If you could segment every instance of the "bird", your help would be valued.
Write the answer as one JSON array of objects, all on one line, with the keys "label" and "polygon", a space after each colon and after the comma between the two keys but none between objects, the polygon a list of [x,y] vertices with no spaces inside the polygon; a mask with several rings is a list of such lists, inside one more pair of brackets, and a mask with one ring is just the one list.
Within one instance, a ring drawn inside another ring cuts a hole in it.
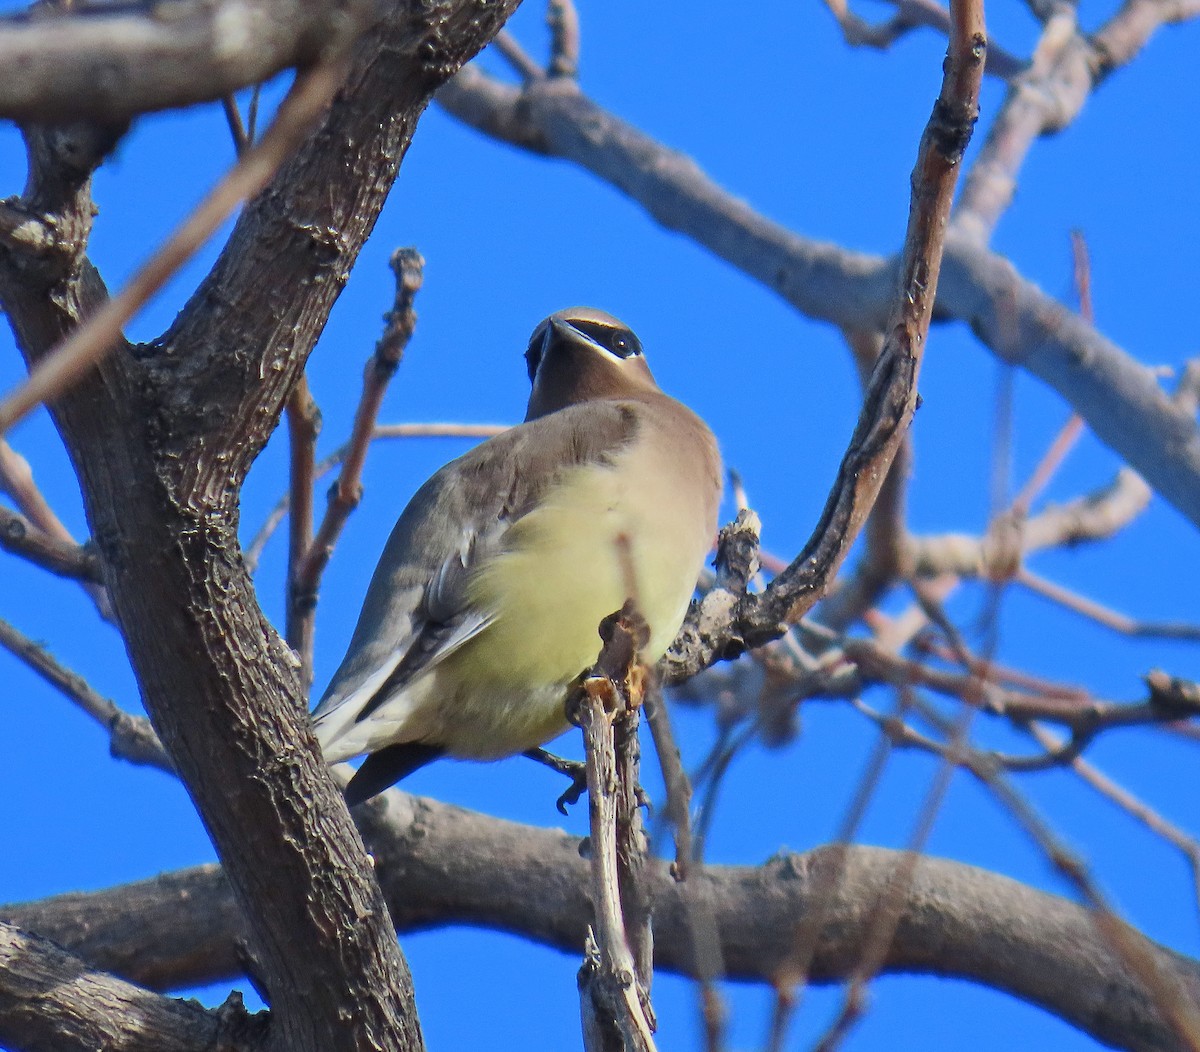
[{"label": "bird", "polygon": [[367,756],[343,791],[350,806],[370,798],[438,757],[491,761],[540,747],[567,729],[565,703],[570,684],[593,665],[600,651],[599,623],[633,599],[649,631],[639,659],[650,665],[667,651],[683,621],[716,531],[722,472],[716,439],[700,417],[657,387],[638,339],[627,325],[598,308],[574,307],[551,314],[535,328],[524,357],[532,387],[524,422],[492,437],[440,469],[418,489],[395,524],[371,580],[349,648],[313,713],[314,729],[327,763]]}]

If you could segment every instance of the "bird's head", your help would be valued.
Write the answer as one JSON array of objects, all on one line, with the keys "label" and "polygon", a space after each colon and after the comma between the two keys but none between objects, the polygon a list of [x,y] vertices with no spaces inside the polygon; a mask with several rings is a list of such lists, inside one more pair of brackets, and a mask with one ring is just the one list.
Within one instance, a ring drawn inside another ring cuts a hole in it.
[{"label": "bird's head", "polygon": [[532,387],[526,418],[531,420],[580,402],[636,396],[640,392],[659,390],[643,356],[640,340],[626,325],[611,315],[593,308],[573,307],[554,313],[540,323],[534,331],[525,355]]}]

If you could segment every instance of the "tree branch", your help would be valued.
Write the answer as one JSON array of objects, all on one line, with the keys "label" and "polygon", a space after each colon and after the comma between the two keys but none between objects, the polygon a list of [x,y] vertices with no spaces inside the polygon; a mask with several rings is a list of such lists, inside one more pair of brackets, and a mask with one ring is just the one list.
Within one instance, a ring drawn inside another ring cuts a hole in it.
[{"label": "tree branch", "polygon": [[293,0],[151,0],[117,5],[40,6],[37,11],[0,18],[0,68],[21,71],[0,81],[0,116],[20,122],[57,123],[82,119],[119,125],[137,114],[221,98],[240,88],[264,81],[286,68],[307,66],[318,58],[330,40],[343,34],[346,22],[374,17],[373,5],[362,2],[348,4],[332,2],[304,3]]},{"label": "tree branch", "polygon": [[[1105,1043],[1139,1052],[1178,1052],[1179,1042],[1120,958],[1097,931],[1087,909],[991,872],[948,860],[921,858],[912,873],[895,938],[884,963],[885,973],[921,973],[972,980],[1038,1004]],[[578,955],[592,914],[587,871],[578,840],[559,831],[522,826],[392,790],[357,813],[399,931],[465,924],[505,931]],[[729,979],[768,983],[789,967],[798,928],[819,902],[827,901],[826,923],[816,944],[811,979],[820,983],[839,981],[856,965],[879,889],[895,867],[897,852],[861,846],[780,855],[761,867],[710,866],[677,885],[666,862],[650,862],[645,875],[654,910],[656,966],[693,975],[688,896],[695,895],[713,912]],[[236,904],[218,867],[205,866],[106,891],[71,895],[0,909],[7,922],[44,933],[96,966],[157,987],[224,980],[242,972]],[[1200,965],[1127,930],[1175,982],[1200,1000]]]},{"label": "tree branch", "polygon": [[753,647],[778,637],[787,625],[795,623],[823,596],[862,527],[907,431],[917,401],[917,381],[939,281],[943,240],[961,160],[977,117],[986,39],[981,7],[968,3],[961,23],[956,18],[945,67],[942,89],[923,134],[913,175],[909,222],[900,263],[900,280],[886,328],[887,334],[868,383],[858,421],[820,519],[804,548],[759,597],[743,594],[736,604],[737,618],[711,648],[682,653],[677,647],[671,655],[670,681],[678,681],[745,645]]},{"label": "tree branch", "polygon": [[43,647],[21,633],[5,621],[0,620],[0,645],[6,649],[69,699],[109,732],[110,750],[113,756],[140,765],[152,766],[169,773],[174,773],[174,767],[148,721],[127,713],[111,700],[100,695],[82,677],[63,666]]},{"label": "tree branch", "polygon": [[[516,0],[479,6],[466,0],[419,0],[389,7],[388,17],[359,44],[352,69],[320,128],[243,212],[218,263],[166,336],[151,349],[113,353],[50,407],[78,470],[86,506],[142,696],[223,860],[250,924],[250,943],[272,1006],[276,1041],[297,1052],[355,1052],[372,1041],[399,1050],[421,1047],[410,979],[366,856],[312,736],[294,657],[262,615],[241,559],[237,510],[241,481],[272,429],[391,185],[408,142],[433,90],[497,30]],[[87,261],[52,284],[0,253],[0,294],[28,363],[40,361],[105,295]],[[356,1012],[349,1021],[342,1010],[347,976],[354,976]]]},{"label": "tree branch", "polygon": [[[913,29],[926,27],[948,36],[951,28],[950,11],[934,0],[890,0],[896,12],[888,20],[874,24],[869,23],[849,9],[846,0],[826,0],[826,5],[837,21],[847,45],[851,47],[868,47],[884,51]],[[1008,79],[1025,68],[1025,63],[988,39],[985,75]]]},{"label": "tree branch", "polygon": [[424,260],[414,248],[400,248],[390,257],[396,285],[393,307],[385,316],[386,328],[364,370],[362,392],[355,415],[351,436],[344,449],[341,473],[330,490],[326,512],[318,530],[301,557],[293,565],[288,582],[288,609],[289,641],[300,654],[306,668],[311,668],[312,648],[318,592],[322,576],[346,522],[361,500],[363,469],[385,393],[415,329],[417,318],[413,303],[423,281]]},{"label": "tree branch", "polygon": [[102,581],[101,567],[95,551],[88,547],[65,541],[46,535],[23,516],[0,505],[0,548],[19,556],[59,576],[81,580],[96,584]]},{"label": "tree branch", "polygon": [[[532,151],[573,161],[638,202],[665,228],[679,231],[781,296],[803,314],[846,328],[884,328],[894,286],[896,262],[804,238],[771,222],[707,178],[690,158],[668,149],[596,106],[565,79],[535,82],[521,90],[502,84],[472,68],[463,71],[437,95],[450,113],[480,131]],[[1009,262],[981,247],[975,240],[951,234],[947,239],[936,305],[938,318],[964,320],[997,357],[1028,370],[1053,388],[1086,420],[1094,433],[1194,524],[1200,525],[1200,433],[1194,420],[1172,404],[1146,369],[1019,274]]]},{"label": "tree branch", "polygon": [[267,1048],[267,1015],[248,1016],[237,998],[210,1012],[196,1002],[172,999],[143,989],[92,968],[43,937],[0,923],[0,1045],[28,1052],[208,1052],[217,1048],[231,1052],[258,1052]]}]

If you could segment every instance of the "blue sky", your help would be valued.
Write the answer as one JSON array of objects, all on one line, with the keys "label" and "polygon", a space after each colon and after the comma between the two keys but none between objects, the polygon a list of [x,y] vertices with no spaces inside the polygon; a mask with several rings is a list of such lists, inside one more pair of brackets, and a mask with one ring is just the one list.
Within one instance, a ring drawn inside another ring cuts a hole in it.
[{"label": "blue sky", "polygon": [[[390,251],[415,244],[428,260],[417,333],[388,395],[381,419],[510,422],[522,417],[527,386],[521,355],[533,324],[555,308],[589,302],[625,318],[639,334],[661,385],[707,418],[763,520],[765,545],[790,556],[814,524],[858,410],[857,378],[837,332],[797,316],[785,303],[681,237],[655,228],[638,207],[581,171],[488,142],[433,108],[424,118],[388,206],[313,356],[309,375],[324,416],[323,451],[342,443],[351,423],[361,368],[391,301]],[[939,84],[943,42],[930,32],[912,34],[887,54],[847,50],[821,4],[769,0],[741,18],[713,0],[674,6],[584,0],[582,84],[597,102],[668,145],[689,153],[721,185],[800,233],[885,255],[902,239],[915,146]],[[1161,30],[1135,64],[1106,83],[1068,130],[1035,146],[994,244],[1049,293],[1072,303],[1069,231],[1087,234],[1099,329],[1146,364],[1176,366],[1199,351],[1190,309],[1200,271],[1200,136],[1185,100],[1196,96],[1200,24]],[[165,776],[110,760],[102,733],[19,665],[0,653],[0,716],[6,729],[0,789],[0,902],[99,887],[214,858],[185,792]],[[576,959],[489,933],[450,929],[404,938],[430,1049],[461,1047],[511,1034],[534,1047],[577,1045]],[[875,735],[844,703],[806,704],[799,739],[777,750],[753,745],[732,767],[709,847],[712,862],[759,863],[780,849],[806,850],[833,835]],[[930,339],[917,426],[911,521],[916,530],[981,532],[988,513],[998,366],[961,326],[938,326]],[[115,289],[231,162],[232,150],[218,106],[144,118],[95,180],[99,217],[90,254]],[[1180,856],[1067,774],[1029,775],[1019,785],[1080,853],[1133,924],[1184,953],[1200,954],[1195,896]],[[1038,1009],[962,983],[930,979],[886,979],[847,1048],[1091,1049],[1096,1045]],[[1031,568],[1133,616],[1200,622],[1200,537],[1160,500],[1112,544],[1037,556]],[[1122,638],[1012,588],[1001,605],[1000,658],[1122,701],[1142,697],[1139,676],[1153,667],[1200,679],[1200,647]],[[367,466],[366,491],[326,574],[317,621],[317,692],[340,659],[374,562],[395,516],[423,478],[467,445],[450,439],[376,444]],[[121,643],[77,588],[2,556],[0,613],[129,709],[141,711]],[[1056,891],[1065,890],[1008,814],[965,775],[956,777],[929,849]],[[562,821],[552,806],[560,787],[549,774],[515,760],[494,766],[436,764],[410,779],[411,791],[533,824],[584,832],[586,808]],[[1148,730],[1105,736],[1088,756],[1181,825],[1196,829],[1196,747]],[[87,535],[76,485],[48,418],[40,412],[10,435],[54,507],[79,538]],[[896,756],[861,836],[868,843],[903,844],[935,766],[926,756]],[[1013,481],[1023,481],[1068,414],[1056,395],[1020,374],[1015,379]],[[698,1047],[695,1002],[688,984],[663,976],[654,988],[663,1049]],[[243,535],[251,537],[285,486],[284,445],[275,439],[252,470],[243,505]],[[1086,436],[1051,486],[1049,499],[1066,500],[1106,482],[1119,465],[1099,443]],[[219,237],[129,327],[132,338],[149,338],[165,328],[217,251]],[[730,1048],[758,1047],[767,1031],[769,992],[730,987]],[[991,5],[989,28],[1008,50],[1027,55],[1037,31],[1023,4]],[[714,739],[708,713],[674,709],[686,761],[694,767]],[[282,624],[282,536],[268,548],[258,579],[263,608]],[[837,1004],[836,990],[808,996],[789,1047],[807,1048]],[[19,192],[25,174],[16,133],[0,128],[0,195]],[[545,47],[541,8],[528,7],[512,27],[535,55]],[[970,631],[987,602],[981,590],[964,589],[950,611]],[[18,382],[21,365],[6,327],[0,333],[0,387]],[[975,150],[1004,93],[989,81]],[[1084,26],[1097,26],[1114,5],[1083,5]],[[984,728],[985,742],[1006,744],[1005,733]]]}]

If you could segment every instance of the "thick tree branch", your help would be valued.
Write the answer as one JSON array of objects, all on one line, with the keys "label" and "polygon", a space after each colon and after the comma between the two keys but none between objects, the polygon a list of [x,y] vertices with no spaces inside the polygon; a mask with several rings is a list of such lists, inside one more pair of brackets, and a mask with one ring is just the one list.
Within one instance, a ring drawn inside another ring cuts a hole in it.
[{"label": "thick tree branch", "polygon": [[[664,227],[681,232],[775,292],[805,315],[846,328],[885,328],[898,263],[805,238],[767,220],[707,177],[690,158],[663,146],[593,104],[568,80],[532,82],[524,91],[503,84],[472,68],[463,71],[437,96],[450,113],[484,133],[533,151],[571,160],[637,201]],[[1194,524],[1200,525],[1200,433],[1194,420],[1171,403],[1150,372],[976,241],[952,233],[947,239],[936,306],[938,318],[964,320],[995,355],[1029,371],[1051,386],[1086,420],[1094,432]]]},{"label": "thick tree branch", "polygon": [[240,88],[264,81],[286,68],[303,66],[316,60],[330,41],[343,33],[347,21],[373,17],[375,5],[362,0],[348,4],[326,0],[312,4],[288,0],[151,0],[138,3],[39,6],[36,11],[0,19],[0,68],[21,71],[0,81],[0,116],[17,121],[55,123],[82,119],[117,125],[140,113],[218,99]]},{"label": "thick tree branch", "polygon": [[[887,973],[913,972],[972,980],[1036,1003],[1105,1043],[1142,1052],[1179,1050],[1178,1040],[1120,959],[1097,931],[1087,909],[988,871],[946,860],[921,858],[903,902],[896,935],[883,966]],[[399,931],[461,924],[476,925],[513,933],[578,955],[591,915],[587,860],[580,856],[579,841],[558,831],[522,826],[392,791],[358,814]],[[714,916],[729,978],[768,983],[789,969],[798,927],[820,901],[826,903],[826,924],[816,944],[811,979],[820,983],[842,980],[856,964],[880,887],[894,869],[897,852],[854,845],[846,849],[839,874],[835,848],[780,856],[761,867],[707,867],[679,886],[665,862],[650,863],[645,874],[654,909],[656,966],[690,975],[693,964],[688,895],[699,897]],[[218,867],[206,866],[102,892],[78,894],[0,909],[7,922],[44,933],[97,967],[158,988],[220,980],[240,974],[238,909]],[[1200,1000],[1200,965],[1128,931],[1174,982]]]},{"label": "thick tree branch", "polygon": [[267,1016],[249,1016],[236,1000],[212,1012],[193,1001],[170,999],[94,969],[43,937],[0,923],[0,1045],[25,1052],[207,1052],[218,1048],[226,1052],[258,1052],[267,1048]]},{"label": "thick tree branch", "polygon": [[[296,661],[258,609],[237,541],[237,502],[244,473],[270,433],[389,189],[418,118],[433,90],[496,31],[516,1],[479,5],[463,0],[422,0],[397,5],[358,48],[352,69],[318,132],[243,213],[217,266],[163,341],[134,355],[123,346],[51,407],[78,470],[85,502],[143,699],[217,846],[251,926],[251,943],[272,1007],[275,1039],[294,1051],[358,1050],[373,1041],[397,1050],[421,1045],[410,981],[367,859],[310,732]],[[103,300],[104,290],[87,264],[44,277],[0,254],[0,294],[29,364],[37,362]],[[342,1010],[349,976],[356,992],[354,1018],[347,1021]]]}]

